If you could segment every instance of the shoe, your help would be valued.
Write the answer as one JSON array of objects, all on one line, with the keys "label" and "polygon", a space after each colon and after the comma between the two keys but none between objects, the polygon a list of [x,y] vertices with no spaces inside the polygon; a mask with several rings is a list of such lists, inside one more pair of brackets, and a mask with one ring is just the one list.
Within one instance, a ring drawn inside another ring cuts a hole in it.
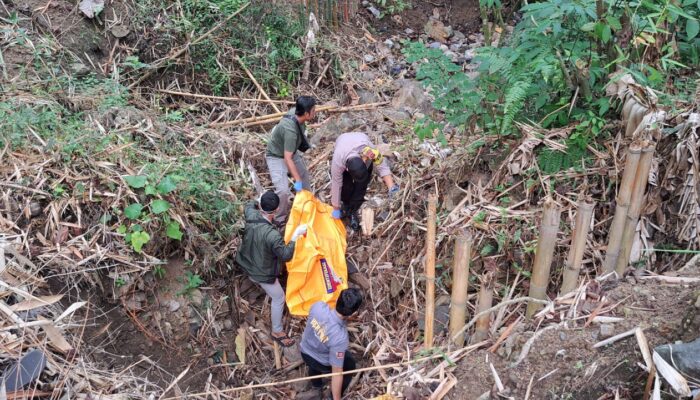
[{"label": "shoe", "polygon": [[360,224],[360,219],[358,214],[357,211],[353,211],[350,215],[350,220],[349,224],[352,230],[357,232],[361,229]]}]

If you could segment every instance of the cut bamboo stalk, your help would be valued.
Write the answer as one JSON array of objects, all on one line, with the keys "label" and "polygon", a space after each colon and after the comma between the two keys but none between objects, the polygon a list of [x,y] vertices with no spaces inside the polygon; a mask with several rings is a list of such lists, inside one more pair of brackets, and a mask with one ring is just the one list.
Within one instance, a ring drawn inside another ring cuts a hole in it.
[{"label": "cut bamboo stalk", "polygon": [[[482,277],[478,300],[477,313],[484,312],[492,307],[493,297],[493,273],[488,273]],[[480,342],[487,339],[488,335],[491,313],[487,313],[478,318],[476,324],[475,332],[472,338],[472,343]]]},{"label": "cut bamboo stalk", "polygon": [[575,225],[568,257],[565,263],[563,276],[563,280],[560,292],[560,296],[566,294],[576,289],[578,285],[578,278],[585,249],[586,241],[592,218],[594,203],[583,199],[578,202],[578,209],[575,221]]},{"label": "cut bamboo stalk", "polygon": [[273,340],[274,355],[275,361],[275,368],[279,370],[280,369],[282,368],[281,351],[280,347],[278,343],[278,342]]},{"label": "cut bamboo stalk", "polygon": [[434,301],[435,291],[435,252],[436,230],[436,211],[437,199],[435,195],[430,195],[428,202],[428,216],[426,242],[426,259],[425,263],[426,285],[425,325],[424,342],[426,348],[432,348],[433,342],[433,330],[435,305]]},{"label": "cut bamboo stalk", "polygon": [[[545,202],[543,216],[540,228],[540,235],[536,250],[529,292],[529,297],[542,300],[546,299],[546,292],[549,281],[550,270],[556,242],[556,238],[559,227],[560,215],[560,211],[555,202],[549,197]],[[528,318],[532,317],[543,305],[533,302],[529,302],[526,314]]]},{"label": "cut bamboo stalk", "polygon": [[235,55],[235,59],[239,64],[242,68],[246,74],[251,80],[258,90],[263,97],[270,102],[270,104],[275,111],[279,113],[280,109],[276,105],[276,104],[271,102],[271,99],[263,88],[258,82],[254,76],[247,67],[240,57],[236,56]]},{"label": "cut bamboo stalk", "polygon": [[375,214],[374,209],[370,207],[366,207],[362,209],[361,214],[362,222],[361,220],[362,225],[362,229],[363,235],[368,236],[372,234],[374,224]]},{"label": "cut bamboo stalk", "polygon": [[633,243],[637,225],[643,203],[645,190],[648,182],[649,173],[651,168],[655,146],[654,144],[649,144],[643,148],[635,177],[630,204],[627,214],[620,246],[620,254],[617,260],[616,269],[618,276],[622,276],[629,262]]},{"label": "cut bamboo stalk", "polygon": [[456,238],[455,243],[453,271],[453,277],[451,299],[449,332],[454,344],[460,346],[464,346],[464,334],[460,332],[466,321],[468,284],[471,249],[471,237],[468,235],[461,235]]},{"label": "cut bamboo stalk", "polygon": [[604,261],[604,273],[609,273],[615,270],[616,263],[619,256],[621,241],[630,200],[635,177],[640,157],[641,149],[640,143],[634,141],[629,147],[627,153],[624,172],[616,200],[616,209],[614,217],[609,233],[606,253],[606,257]]}]

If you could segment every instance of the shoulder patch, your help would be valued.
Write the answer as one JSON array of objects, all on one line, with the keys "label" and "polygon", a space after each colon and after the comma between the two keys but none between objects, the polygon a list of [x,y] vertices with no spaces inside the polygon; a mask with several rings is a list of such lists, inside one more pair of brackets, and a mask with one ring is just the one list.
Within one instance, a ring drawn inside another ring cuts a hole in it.
[{"label": "shoulder patch", "polygon": [[344,352],[336,352],[336,358],[340,359],[344,358]]}]

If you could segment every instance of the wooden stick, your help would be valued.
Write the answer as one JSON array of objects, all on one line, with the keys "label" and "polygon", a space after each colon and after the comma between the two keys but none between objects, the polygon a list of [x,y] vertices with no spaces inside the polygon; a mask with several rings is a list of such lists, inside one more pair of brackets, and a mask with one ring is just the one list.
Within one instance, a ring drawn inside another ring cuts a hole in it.
[{"label": "wooden stick", "polygon": [[128,89],[132,89],[149,77],[163,66],[167,62],[177,58],[184,54],[188,50],[190,46],[195,45],[208,37],[227,23],[234,17],[238,15],[248,7],[251,3],[246,3],[235,12],[205,33],[181,48],[181,49],[170,55],[157,61],[149,70],[133,83],[129,85]]},{"label": "wooden stick", "polygon": [[[556,242],[557,233],[559,228],[560,212],[555,202],[549,197],[545,202],[543,216],[540,229],[540,233],[533,266],[532,277],[529,292],[529,297],[540,299],[545,299],[549,280],[550,270]],[[530,302],[525,315],[530,318],[541,308],[541,304]]]},{"label": "wooden stick", "polygon": [[599,342],[594,345],[593,348],[597,348],[605,346],[609,344],[611,344],[617,341],[630,336],[635,335],[636,331],[637,328],[635,328],[607,339]]},{"label": "wooden stick", "polygon": [[[280,118],[284,116],[288,112],[279,112],[271,114],[246,118],[220,123],[213,123],[209,124],[209,128],[223,128],[237,126],[251,126],[278,122]],[[380,102],[341,107],[334,105],[316,106],[316,111],[319,112],[338,113],[368,110],[389,104],[389,102]]]},{"label": "wooden stick", "polygon": [[[443,353],[409,361],[363,368],[347,371],[295,378],[283,381],[265,383],[236,387],[217,390],[217,393],[222,394],[227,393],[231,393],[244,390],[248,390],[269,387],[281,386],[313,379],[326,378],[330,378],[334,376],[342,376],[350,374],[356,374],[360,373],[400,367],[438,358],[443,358],[444,354]],[[202,392],[198,393],[190,393],[189,396],[195,397],[208,395],[212,392]],[[169,397],[161,400],[180,400],[182,397]]]},{"label": "wooden stick", "polygon": [[425,263],[426,285],[425,323],[424,342],[425,348],[432,348],[433,342],[433,330],[435,305],[434,301],[435,291],[435,268],[436,222],[436,214],[437,198],[434,194],[430,194],[428,201],[428,214],[426,244],[426,259]]},{"label": "wooden stick", "polygon": [[638,166],[629,207],[626,218],[620,249],[620,255],[617,260],[616,269],[618,276],[622,276],[629,263],[632,247],[641,210],[643,204],[644,196],[652,163],[655,145],[651,144],[643,148]]},{"label": "wooden stick", "polygon": [[621,241],[633,186],[641,151],[641,147],[639,142],[633,142],[629,147],[627,153],[624,170],[620,186],[616,200],[616,209],[613,221],[608,236],[608,243],[604,265],[604,273],[608,273],[614,271],[619,255]]},{"label": "wooden stick", "polygon": [[245,101],[248,102],[274,103],[279,104],[285,104],[292,105],[296,103],[294,101],[282,100],[277,100],[257,99],[253,98],[231,97],[217,96],[200,94],[183,92],[161,89],[154,89],[157,91],[163,93],[177,96],[197,98],[212,100],[232,101],[237,102]]},{"label": "wooden stick", "polygon": [[275,341],[273,340],[274,355],[275,361],[275,366],[278,370],[282,368],[282,366],[280,350],[279,344]]},{"label": "wooden stick", "polygon": [[570,250],[564,268],[562,285],[560,290],[560,294],[565,294],[575,290],[578,286],[578,278],[585,249],[586,242],[593,212],[594,204],[584,200],[578,201],[578,209],[576,217],[574,231],[571,242]]},{"label": "wooden stick", "polygon": [[455,345],[460,346],[464,346],[464,335],[459,332],[466,321],[469,269],[471,254],[471,239],[470,235],[461,235],[456,238],[455,243],[451,300],[449,331]]},{"label": "wooden stick", "polygon": [[244,71],[254,84],[258,90],[266,100],[268,100],[273,108],[277,113],[281,112],[277,106],[273,103],[272,103],[270,98],[266,92],[262,87],[257,81],[254,76],[249,70],[239,56],[235,56],[235,60],[240,64]]},{"label": "wooden stick", "polygon": [[[526,302],[534,302],[542,304],[551,304],[552,302],[544,300],[536,299],[529,297],[521,297],[505,301],[503,301],[487,310],[480,312],[473,316],[469,323],[465,324],[460,330],[457,334],[463,333],[476,323],[477,320],[482,316],[506,306],[517,303]],[[455,339],[454,335],[451,340],[454,341]]]},{"label": "wooden stick", "polygon": [[[479,293],[477,313],[481,313],[491,308],[493,301],[493,273],[487,273],[482,278]],[[475,332],[472,338],[472,341],[477,342],[485,340],[488,338],[488,333],[490,322],[491,313],[485,313],[477,320]]]}]

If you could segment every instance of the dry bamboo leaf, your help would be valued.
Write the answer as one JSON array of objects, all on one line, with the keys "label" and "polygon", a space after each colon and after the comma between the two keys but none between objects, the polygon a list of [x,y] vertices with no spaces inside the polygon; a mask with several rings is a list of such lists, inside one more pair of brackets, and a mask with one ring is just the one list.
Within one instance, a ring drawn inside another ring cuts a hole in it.
[{"label": "dry bamboo leaf", "polygon": [[59,301],[63,298],[63,295],[54,295],[50,296],[41,296],[31,300],[26,300],[15,304],[9,307],[10,309],[16,312],[31,310],[36,308],[53,304]]},{"label": "dry bamboo leaf", "polygon": [[242,364],[246,364],[246,332],[244,328],[238,328],[238,334],[235,339],[235,343],[236,349],[235,349],[237,357]]}]

